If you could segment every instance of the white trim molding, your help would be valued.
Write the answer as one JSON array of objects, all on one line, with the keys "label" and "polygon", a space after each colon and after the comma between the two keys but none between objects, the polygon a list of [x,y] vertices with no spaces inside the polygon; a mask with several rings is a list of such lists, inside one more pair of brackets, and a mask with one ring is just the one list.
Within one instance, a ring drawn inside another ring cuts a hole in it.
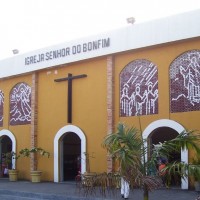
[{"label": "white trim molding", "polygon": [[54,182],[59,182],[59,157],[60,153],[59,148],[59,141],[62,136],[66,133],[68,132],[72,132],[79,136],[79,137],[81,141],[81,173],[84,173],[86,170],[85,156],[86,148],[86,139],[85,135],[81,129],[76,126],[72,125],[67,125],[63,127],[62,127],[56,134],[54,138]]},{"label": "white trim molding", "polygon": [[[5,136],[7,136],[11,139],[12,143],[12,151],[16,153],[16,141],[15,137],[12,132],[11,132],[8,130],[4,129],[0,131],[0,137]],[[12,159],[12,168],[15,169],[16,165],[16,160],[14,159]]]},{"label": "white trim molding", "polygon": [[[149,136],[152,132],[154,130],[161,127],[168,127],[173,129],[179,133],[179,134],[186,129],[183,126],[176,122],[172,120],[166,119],[162,119],[153,122],[147,126],[145,130],[143,132],[143,137],[146,141],[145,143],[145,147],[147,147],[147,140]],[[181,153],[181,161],[187,163],[188,163],[188,150],[182,150]],[[188,189],[188,178],[181,180],[181,189]],[[146,154],[146,158],[147,160],[147,156]]]}]

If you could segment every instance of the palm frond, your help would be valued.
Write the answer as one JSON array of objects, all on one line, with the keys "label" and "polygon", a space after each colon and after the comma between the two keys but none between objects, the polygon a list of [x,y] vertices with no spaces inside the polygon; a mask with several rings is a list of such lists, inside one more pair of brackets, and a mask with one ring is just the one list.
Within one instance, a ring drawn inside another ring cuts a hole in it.
[{"label": "palm frond", "polygon": [[195,131],[190,131],[184,130],[186,131],[182,131],[178,136],[173,139],[169,140],[159,144],[157,149],[154,149],[153,155],[155,158],[155,155],[163,157],[169,157],[171,153],[178,152],[180,152],[182,148],[182,150],[188,149],[192,149],[199,154],[200,152],[200,148],[198,144],[200,141],[200,134]]},{"label": "palm frond", "polygon": [[110,153],[112,157],[116,157],[120,162],[122,165],[122,166],[128,165],[134,164],[132,163],[134,162],[138,162],[139,158],[140,155],[138,150],[140,150],[141,146],[141,137],[138,130],[134,128],[127,128],[124,124],[120,123],[119,123],[117,128],[117,132],[116,133],[112,133],[106,136],[103,141],[102,146],[107,149],[108,152]]}]

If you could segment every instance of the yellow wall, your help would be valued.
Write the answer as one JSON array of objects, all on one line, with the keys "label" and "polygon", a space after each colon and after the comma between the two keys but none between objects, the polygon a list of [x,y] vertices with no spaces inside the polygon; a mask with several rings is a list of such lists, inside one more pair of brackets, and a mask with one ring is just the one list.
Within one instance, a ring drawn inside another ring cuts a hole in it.
[{"label": "yellow wall", "polygon": [[[74,79],[72,86],[73,99],[72,118],[72,124],[80,128],[86,136],[87,144],[87,152],[96,156],[90,161],[91,167],[91,171],[101,172],[107,170],[106,156],[106,152],[101,146],[102,141],[107,132],[107,64],[106,57],[103,57],[65,65],[58,67],[54,67],[44,70],[38,72],[39,81],[38,96],[38,146],[43,148],[51,153],[51,158],[39,158],[38,169],[44,171],[43,176],[43,180],[53,180],[53,171],[54,167],[53,152],[53,143],[55,135],[59,129],[67,125],[67,81],[61,82],[54,82],[55,79],[66,77],[69,72],[74,75],[87,74],[87,78]],[[187,129],[196,129],[200,130],[199,115],[200,111],[186,112],[176,113],[170,114],[169,95],[169,66],[174,59],[186,51],[199,48],[200,44],[200,40],[195,39],[162,45],[121,53],[115,55],[115,108],[115,128],[120,121],[140,129],[139,121],[140,119],[142,131],[151,123],[156,120],[163,119],[168,119],[175,120]],[[136,59],[147,59],[154,63],[158,68],[158,82],[159,96],[158,103],[159,107],[158,114],[136,117],[120,117],[119,114],[119,75],[121,71],[127,64]],[[17,143],[17,153],[21,148],[30,147],[30,125],[9,126],[9,93],[12,87],[19,82],[27,82],[31,87],[31,75],[21,75],[21,76],[0,80],[0,88],[4,93],[5,98],[4,109],[4,125],[0,129],[8,129],[15,135]],[[21,178],[29,179],[30,162],[28,158],[21,158],[17,161],[17,165],[21,172]]]},{"label": "yellow wall", "polygon": [[122,69],[129,63],[134,60],[139,59],[145,59],[149,60],[155,64],[158,68],[158,91],[159,89],[158,105],[159,107],[158,114],[152,115],[146,115],[140,116],[140,120],[142,129],[143,130],[152,122],[156,120],[163,119],[170,119],[176,121],[180,124],[187,129],[196,129],[200,130],[200,123],[198,123],[198,118],[200,111],[186,112],[174,113],[170,113],[170,109],[169,82],[169,67],[173,60],[183,53],[187,51],[195,49],[199,49],[200,39],[191,39],[193,40],[184,41],[173,43],[166,44],[148,48],[136,50],[116,56],[115,63],[115,98],[116,104],[115,111],[116,109],[115,116],[115,122],[118,123],[119,121],[124,122],[130,126],[134,126],[139,129],[140,128],[139,123],[139,117],[135,116],[131,117],[120,117],[119,114],[119,75]]},{"label": "yellow wall", "polygon": [[[31,76],[32,75],[24,75],[15,77],[8,79],[0,80],[0,89],[3,91],[4,95],[4,109],[3,113],[4,113],[3,127],[0,127],[0,130],[6,129],[10,131],[15,136],[16,142],[16,151],[19,152],[22,148],[31,146],[30,145],[30,130],[31,125],[21,125],[15,126],[9,125],[9,117],[10,107],[9,102],[10,92],[15,85],[20,82],[26,82],[30,87],[32,83]],[[19,174],[19,178],[29,177],[29,174],[26,166],[30,167],[29,159],[23,158],[22,158],[17,161],[17,168],[21,169],[21,173]]]},{"label": "yellow wall", "polygon": [[[106,171],[105,152],[101,147],[101,142],[106,133],[107,126],[106,124],[107,120],[106,97],[106,60],[102,58],[86,62],[78,63],[44,71],[39,74],[39,94],[38,92],[39,100],[38,120],[39,122],[38,127],[39,131],[38,136],[38,146],[45,142],[45,146],[53,153],[53,140],[58,130],[62,127],[68,124],[67,121],[67,81],[61,82],[54,82],[55,79],[66,77],[69,72],[74,75],[87,74],[87,77],[73,80],[72,87],[72,124],[81,128],[86,136],[87,144],[87,152],[94,155],[96,157],[90,160],[91,170],[100,171]],[[41,168],[45,167],[48,162],[48,167],[47,171],[50,179],[53,179],[53,156],[42,165],[40,162]]]}]

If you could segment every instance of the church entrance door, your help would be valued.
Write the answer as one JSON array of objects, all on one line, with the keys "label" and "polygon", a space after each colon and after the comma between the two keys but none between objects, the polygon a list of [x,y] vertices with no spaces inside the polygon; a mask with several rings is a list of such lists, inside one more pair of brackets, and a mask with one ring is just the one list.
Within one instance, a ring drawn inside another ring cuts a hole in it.
[{"label": "church entrance door", "polygon": [[80,166],[81,160],[81,156],[80,158],[81,152],[81,140],[79,137],[79,136],[72,132],[69,132],[65,134],[62,141],[63,142],[63,146],[62,151],[63,151],[62,158],[63,174],[63,178],[62,176],[63,181],[70,181],[75,180],[75,177],[81,169],[81,164]]},{"label": "church entrance door", "polygon": [[[160,143],[164,143],[162,142],[167,141],[173,139],[178,136],[179,133],[175,130],[171,128],[167,127],[160,127],[155,129],[154,129],[150,135],[149,134],[148,140],[149,146],[153,148],[154,145],[158,145]],[[169,182],[170,186],[175,187],[180,187],[181,183],[181,177],[175,176],[176,175],[171,175],[169,178]],[[181,161],[181,151],[179,152],[175,152],[171,154],[167,161],[168,163],[172,163],[176,161]],[[151,150],[153,150],[152,148]]]},{"label": "church entrance door", "polygon": [[12,150],[12,143],[11,139],[7,136],[1,136],[0,139],[0,164],[1,162],[0,167],[0,177],[8,177],[8,176],[7,172],[5,175],[4,171],[5,173],[5,168],[10,169],[12,168],[12,163],[8,164],[11,166],[7,166],[6,162],[5,164],[6,155],[5,157],[6,153],[13,151]]}]

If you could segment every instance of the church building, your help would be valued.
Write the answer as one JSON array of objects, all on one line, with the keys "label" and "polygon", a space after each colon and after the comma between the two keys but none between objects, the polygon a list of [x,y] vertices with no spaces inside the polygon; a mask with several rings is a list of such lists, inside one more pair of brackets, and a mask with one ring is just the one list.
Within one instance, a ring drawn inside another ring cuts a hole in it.
[{"label": "church building", "polygon": [[[42,181],[48,181],[59,182],[73,180],[80,169],[83,174],[86,170],[86,154],[90,158],[90,171],[99,173],[112,170],[113,165],[102,145],[103,138],[108,134],[115,131],[119,122],[123,122],[130,127],[141,129],[143,136],[147,141],[147,145],[157,144],[175,137],[184,130],[200,130],[200,27],[198,23],[200,19],[200,10],[190,12],[132,25],[108,32],[67,42],[11,57],[0,61],[0,166],[1,176],[3,176],[3,156],[6,152],[13,151],[17,153],[24,148],[40,147],[51,153],[49,158],[37,156],[38,159],[20,158],[12,163],[19,171],[19,179],[30,180],[29,172],[33,169],[37,162],[38,167],[42,172]],[[175,158],[188,163],[191,159],[189,151],[183,151],[178,155],[174,155]],[[189,186],[189,180],[180,180],[180,187],[186,190]]]}]

